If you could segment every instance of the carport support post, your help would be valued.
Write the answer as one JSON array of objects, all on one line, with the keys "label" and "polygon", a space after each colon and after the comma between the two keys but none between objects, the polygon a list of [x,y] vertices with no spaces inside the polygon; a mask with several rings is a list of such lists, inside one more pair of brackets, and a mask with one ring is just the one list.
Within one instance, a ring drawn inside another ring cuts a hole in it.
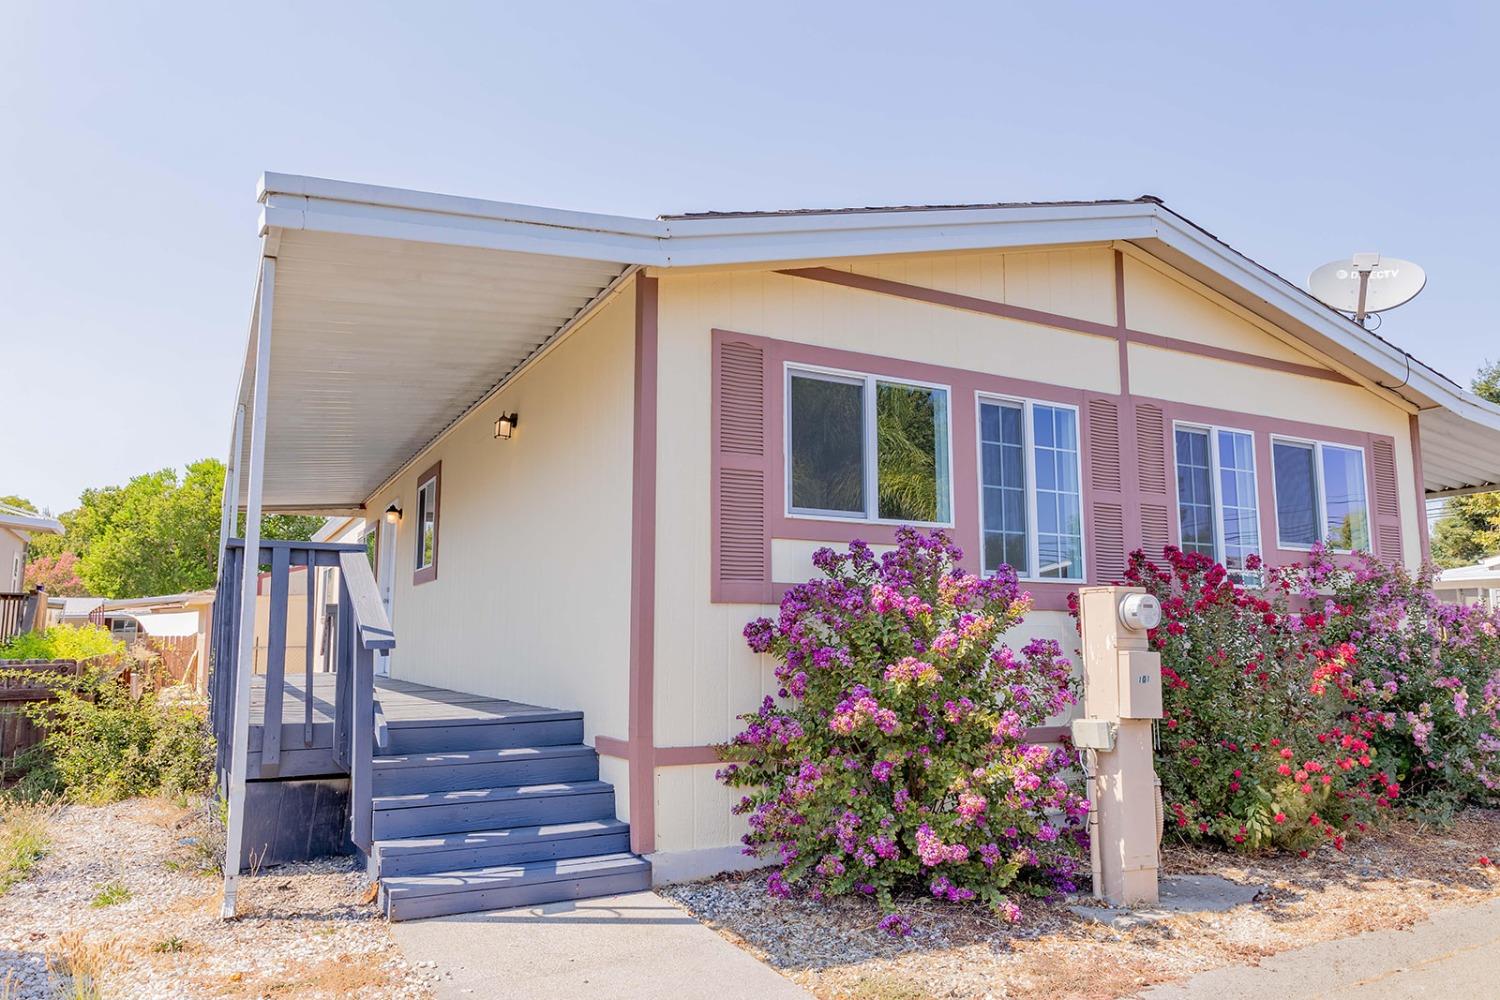
[{"label": "carport support post", "polygon": [[1091,832],[1097,841],[1095,893],[1112,905],[1155,904],[1158,900],[1157,797],[1152,744],[1152,720],[1161,716],[1160,655],[1148,649],[1147,630],[1155,621],[1139,628],[1141,607],[1153,609],[1159,618],[1159,605],[1139,587],[1084,587],[1079,592],[1085,675],[1084,718],[1075,724],[1076,744],[1094,754],[1090,792],[1094,821]]},{"label": "carport support post", "polygon": [[[275,258],[263,255],[260,280],[254,380],[250,415],[250,452],[248,461],[243,563],[241,577],[240,617],[235,675],[236,683],[233,720],[224,871],[224,894],[221,917],[234,917],[241,869],[248,756],[250,703],[253,669],[267,407],[275,270]],[[267,697],[283,697],[281,692],[267,691]]]}]

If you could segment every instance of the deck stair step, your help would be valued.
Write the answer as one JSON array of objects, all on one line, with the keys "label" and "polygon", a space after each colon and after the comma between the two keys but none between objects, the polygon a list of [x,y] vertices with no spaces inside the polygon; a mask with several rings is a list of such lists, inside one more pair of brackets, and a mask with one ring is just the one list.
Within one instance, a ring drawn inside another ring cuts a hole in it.
[{"label": "deck stair step", "polygon": [[551,746],[475,749],[417,753],[376,757],[373,763],[373,791],[376,796],[572,781],[597,780],[599,772],[597,755],[593,748],[580,744]]},{"label": "deck stair step", "polygon": [[385,752],[396,755],[478,749],[521,748],[580,744],[583,738],[584,729],[582,712],[530,709],[506,712],[469,710],[456,717],[428,718],[410,718],[383,712],[387,741]]},{"label": "deck stair step", "polygon": [[615,815],[614,786],[598,780],[380,796],[374,799],[373,832],[375,840],[440,832],[444,833],[600,819]]},{"label": "deck stair step", "polygon": [[367,859],[369,873],[378,881],[381,904],[392,921],[583,898],[648,888],[651,883],[651,863],[630,853],[630,827],[616,817],[614,787],[600,779],[598,753],[584,742],[583,714],[406,684],[416,694],[380,705],[383,741],[372,766],[372,842]]},{"label": "deck stair step", "polygon": [[627,852],[629,848],[629,826],[614,817],[579,822],[454,833],[383,840],[375,842],[371,868],[383,877],[409,875]]},{"label": "deck stair step", "polygon": [[386,913],[392,921],[568,900],[646,889],[651,885],[650,862],[624,852],[587,857],[384,878],[380,882],[380,898]]}]

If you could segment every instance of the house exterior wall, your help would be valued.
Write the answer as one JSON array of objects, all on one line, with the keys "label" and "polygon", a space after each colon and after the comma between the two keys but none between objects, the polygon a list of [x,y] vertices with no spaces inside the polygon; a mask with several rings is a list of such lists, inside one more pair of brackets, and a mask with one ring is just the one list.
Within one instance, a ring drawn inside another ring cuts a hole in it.
[{"label": "house exterior wall", "polygon": [[0,591],[15,593],[20,592],[24,583],[26,540],[21,534],[6,528],[0,528]]},{"label": "house exterior wall", "polygon": [[[392,621],[398,640],[389,668],[394,677],[502,698],[584,712],[587,742],[599,734],[625,734],[628,718],[626,635],[629,626],[632,487],[631,443],[633,291],[627,287],[496,395],[410,463],[390,488],[368,499],[367,508],[381,513],[394,501],[404,512],[396,531]],[[441,462],[436,578],[415,583],[418,475]],[[628,812],[622,762],[605,758],[602,777],[615,783],[624,817]],[[493,422],[502,411],[520,416],[513,439],[496,440]]]},{"label": "house exterior wall", "polygon": [[[1399,489],[1400,555],[1409,566],[1420,561],[1421,533],[1407,412],[1344,377],[1241,310],[1168,268],[1099,246],[1028,252],[928,255],[831,266],[845,277],[768,271],[664,272],[659,277],[658,475],[655,559],[654,732],[658,765],[665,747],[692,763],[655,767],[655,849],[666,854],[705,852],[728,862],[744,828],[728,811],[738,796],[714,781],[716,766],[690,750],[726,740],[737,731],[735,719],[777,690],[769,661],[748,651],[740,631],[752,617],[773,612],[776,588],[811,576],[810,553],[822,543],[889,542],[890,528],[873,524],[787,519],[782,506],[780,393],[769,387],[765,404],[767,457],[766,508],[769,579],[758,599],[724,597],[716,572],[715,343],[728,333],[764,347],[771,388],[787,358],[899,377],[917,376],[952,386],[955,536],[967,551],[977,546],[977,500],[960,494],[973,479],[974,386],[1039,384],[1055,399],[1081,401],[1101,395],[1147,404],[1165,416],[1167,499],[1176,541],[1175,475],[1170,440],[1171,420],[1234,416],[1224,424],[1255,429],[1257,452],[1269,453],[1267,428],[1368,444],[1377,436],[1393,450]],[[1051,636],[1071,655],[1078,647],[1074,629],[1058,598],[1064,587],[1043,584],[1038,606],[1014,640]],[[1266,502],[1270,465],[1259,460],[1261,538],[1274,537],[1275,519]],[[1036,309],[1071,321],[1044,324],[1023,318]]]}]

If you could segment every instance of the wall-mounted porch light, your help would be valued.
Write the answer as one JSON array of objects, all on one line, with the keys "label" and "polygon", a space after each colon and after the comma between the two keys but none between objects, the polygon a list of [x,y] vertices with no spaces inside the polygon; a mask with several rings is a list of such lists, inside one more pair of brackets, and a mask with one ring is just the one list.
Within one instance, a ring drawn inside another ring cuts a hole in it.
[{"label": "wall-mounted porch light", "polygon": [[497,418],[494,425],[494,438],[504,440],[510,440],[518,423],[518,414],[513,412],[509,414],[503,414]]},{"label": "wall-mounted porch light", "polygon": [[385,509],[385,520],[392,525],[396,525],[400,521],[402,514],[402,510],[398,503],[393,502]]}]

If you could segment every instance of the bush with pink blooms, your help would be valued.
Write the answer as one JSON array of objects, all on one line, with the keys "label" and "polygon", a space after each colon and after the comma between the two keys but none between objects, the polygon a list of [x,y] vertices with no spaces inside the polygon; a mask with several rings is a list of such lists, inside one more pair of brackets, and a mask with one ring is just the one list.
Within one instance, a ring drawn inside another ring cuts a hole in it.
[{"label": "bush with pink blooms", "polygon": [[1212,839],[1243,850],[1273,847],[1306,850],[1326,841],[1341,849],[1347,836],[1395,807],[1431,821],[1448,822],[1462,805],[1500,803],[1500,614],[1439,603],[1427,579],[1363,554],[1336,558],[1316,546],[1305,562],[1264,569],[1264,588],[1239,587],[1223,568],[1205,557],[1168,548],[1159,564],[1134,553],[1126,578],[1159,596],[1164,620],[1151,634],[1152,646],[1163,654],[1164,709],[1157,763],[1171,830],[1184,839]]},{"label": "bush with pink blooms", "polygon": [[1317,633],[1319,646],[1355,649],[1347,676],[1351,713],[1368,729],[1382,765],[1400,785],[1401,803],[1425,820],[1447,823],[1464,804],[1500,804],[1500,611],[1440,603],[1426,574],[1417,575],[1365,555],[1338,563],[1318,549],[1305,564],[1277,571],[1276,584],[1310,610],[1303,620]]},{"label": "bush with pink blooms", "polygon": [[1026,731],[1074,704],[1071,668],[1055,642],[1036,639],[1017,652],[999,642],[1027,613],[1031,602],[1009,570],[983,578],[958,569],[959,552],[942,533],[901,528],[897,549],[877,557],[866,544],[854,542],[844,554],[823,548],[813,560],[824,576],[788,590],[776,619],[756,619],[744,631],[751,648],[774,657],[781,696],[742,718],[747,727],[724,748],[720,779],[747,792],[734,811],[748,817],[747,853],[775,860],[767,889],[778,896],[800,889],[820,896],[859,893],[876,898],[886,915],[880,926],[895,935],[906,932],[910,918],[897,911],[903,892],[915,891],[953,902],[977,901],[1012,920],[1020,917],[1013,894],[1050,895],[1074,891],[1086,842],[1087,804],[1066,773],[1073,761],[1064,750],[1026,742]]}]

